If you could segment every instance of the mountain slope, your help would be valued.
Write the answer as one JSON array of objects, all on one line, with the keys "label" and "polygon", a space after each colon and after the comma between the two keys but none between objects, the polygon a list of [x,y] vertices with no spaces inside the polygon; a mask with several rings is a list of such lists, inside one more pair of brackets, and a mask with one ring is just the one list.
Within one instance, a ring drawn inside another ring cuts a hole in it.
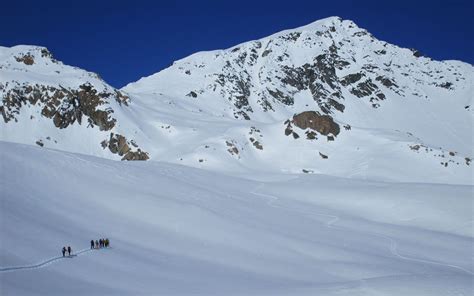
[{"label": "mountain slope", "polygon": [[130,131],[136,130],[135,123],[129,119],[128,111],[129,97],[106,83],[95,74],[73,67],[65,65],[53,58],[51,54],[46,48],[29,46],[18,46],[11,48],[0,47],[0,94],[2,101],[0,112],[3,118],[1,135],[3,140],[42,146],[120,159],[148,159],[147,153],[140,150],[133,140],[125,137],[133,136]]},{"label": "mountain slope", "polygon": [[120,90],[113,89],[94,74],[56,62],[45,48],[28,47],[0,48],[0,90],[2,97],[2,140],[31,144],[115,159],[151,159],[243,175],[253,172],[318,173],[346,177],[398,181],[472,184],[472,124],[474,114],[472,110],[474,69],[471,65],[456,61],[433,61],[414,50],[404,49],[379,40],[350,21],[332,17],[298,28],[284,31],[262,39],[244,43],[229,49],[197,53],[174,63],[171,67],[131,84]]},{"label": "mountain slope", "polygon": [[[473,66],[455,61],[438,62],[422,56],[415,50],[404,49],[376,39],[364,29],[359,28],[352,22],[333,17],[296,29],[284,31],[262,39],[241,44],[229,49],[198,53],[178,61],[165,70],[126,86],[123,90],[136,97],[150,110],[156,110],[168,132],[178,137],[192,127],[198,141],[194,140],[185,146],[169,142],[169,148],[156,155],[158,159],[184,162],[189,165],[217,168],[238,166],[294,172],[319,172],[347,176],[388,178],[407,181],[428,181],[471,183],[473,171],[469,166],[472,155],[472,131]],[[216,151],[230,151],[226,161],[215,160]],[[180,118],[176,119],[176,114],[184,118],[192,118],[191,124]],[[172,140],[161,139],[164,145]],[[232,164],[232,156],[237,163]]]}]

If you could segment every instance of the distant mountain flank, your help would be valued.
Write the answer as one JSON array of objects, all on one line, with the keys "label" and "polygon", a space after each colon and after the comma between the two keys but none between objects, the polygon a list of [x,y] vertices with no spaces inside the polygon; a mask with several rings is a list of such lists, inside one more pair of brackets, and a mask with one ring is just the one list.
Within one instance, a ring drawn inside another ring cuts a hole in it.
[{"label": "distant mountain flank", "polygon": [[0,86],[2,122],[1,140],[23,143],[123,160],[158,160],[222,171],[244,174],[248,171],[274,171],[292,173],[320,173],[347,177],[410,181],[425,181],[447,183],[472,183],[472,135],[473,66],[459,61],[435,61],[412,49],[404,49],[377,39],[351,21],[330,17],[299,28],[283,31],[262,39],[246,42],[228,49],[197,53],[176,62],[170,67],[118,90],[113,88],[93,73],[65,65],[54,59],[47,49],[41,47],[21,46],[10,48],[0,47]]},{"label": "distant mountain flank", "polygon": [[[85,137],[95,136],[104,138],[96,146],[100,145],[109,152],[120,156],[122,160],[145,160],[149,158],[146,152],[140,150],[133,140],[128,140],[122,135],[117,132],[117,119],[114,113],[128,107],[129,97],[106,83],[95,74],[65,65],[53,58],[52,54],[45,48],[40,47],[19,46],[12,48],[0,48],[1,70],[0,94],[2,98],[2,104],[0,108],[6,132],[1,135],[8,140],[28,143],[28,138],[39,146],[62,147],[61,141],[72,143],[70,150],[80,152],[87,152],[79,148]],[[94,151],[93,147],[83,148]],[[68,131],[57,131],[56,129]],[[78,142],[76,147],[74,141]]]}]

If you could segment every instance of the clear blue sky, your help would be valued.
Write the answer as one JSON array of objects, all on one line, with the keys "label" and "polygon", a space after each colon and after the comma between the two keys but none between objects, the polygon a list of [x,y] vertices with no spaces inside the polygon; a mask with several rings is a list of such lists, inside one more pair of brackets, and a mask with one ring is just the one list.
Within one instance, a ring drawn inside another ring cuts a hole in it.
[{"label": "clear blue sky", "polygon": [[412,47],[435,59],[457,59],[474,64],[474,26],[473,22],[474,0],[428,1],[405,0],[385,1],[348,1],[344,0],[318,1],[279,0],[267,1],[248,0],[192,1],[84,1],[44,1],[3,1],[0,7],[0,45],[9,46],[20,44],[42,45],[48,47],[56,57],[66,63],[99,73],[108,82],[114,86],[119,87],[167,67],[174,61],[198,51],[226,48],[242,42],[263,37],[284,29],[295,28],[325,17],[334,16],[350,19],[373,34],[378,38],[405,47]]}]

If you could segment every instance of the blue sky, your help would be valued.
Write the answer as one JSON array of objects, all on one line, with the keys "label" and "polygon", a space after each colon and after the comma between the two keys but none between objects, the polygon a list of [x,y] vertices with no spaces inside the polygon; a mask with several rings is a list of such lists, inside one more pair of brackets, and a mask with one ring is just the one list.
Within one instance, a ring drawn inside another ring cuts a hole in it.
[{"label": "blue sky", "polygon": [[430,1],[403,0],[391,1],[336,1],[309,1],[287,0],[259,1],[255,0],[221,1],[76,1],[72,4],[67,1],[44,1],[3,1],[0,11],[0,46],[10,46],[21,44],[41,45],[48,47],[56,57],[66,63],[99,73],[111,85],[119,87],[167,67],[174,61],[198,51],[226,48],[245,41],[261,38],[281,30],[298,27],[325,17],[336,16],[352,20],[361,27],[365,28],[379,39],[405,47],[415,48],[435,59],[457,59],[474,64],[474,28],[472,14],[474,10],[474,0]]}]

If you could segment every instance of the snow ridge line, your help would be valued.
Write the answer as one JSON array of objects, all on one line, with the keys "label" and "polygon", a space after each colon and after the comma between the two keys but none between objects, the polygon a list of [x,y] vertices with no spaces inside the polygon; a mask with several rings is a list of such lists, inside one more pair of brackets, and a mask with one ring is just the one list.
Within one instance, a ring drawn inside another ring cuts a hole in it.
[{"label": "snow ridge line", "polygon": [[[405,256],[400,254],[398,251],[398,244],[395,240],[388,236],[380,233],[374,232],[366,232],[366,233],[383,238],[389,241],[390,245],[389,249],[392,255],[406,261],[413,261],[453,268],[453,269],[457,269],[470,275],[474,275],[474,272],[471,271],[457,265],[447,264],[435,261],[428,260]],[[264,187],[264,183],[262,183],[249,193],[268,198],[272,199],[266,203],[271,206],[275,207],[279,207],[278,205],[274,205],[274,202],[280,198],[275,196],[257,192],[260,189]],[[335,228],[344,229],[344,227],[333,225],[341,219],[337,216],[328,214],[316,213],[312,214],[328,217],[332,219],[325,223],[328,228]]]},{"label": "snow ridge line", "polygon": [[66,257],[61,256],[53,257],[51,258],[36,264],[30,265],[20,266],[4,267],[0,267],[0,272],[8,272],[12,271],[23,270],[36,269],[44,267],[56,261],[60,260],[74,257],[93,250],[88,248],[86,249],[80,250],[80,251],[70,256],[64,256]]}]

